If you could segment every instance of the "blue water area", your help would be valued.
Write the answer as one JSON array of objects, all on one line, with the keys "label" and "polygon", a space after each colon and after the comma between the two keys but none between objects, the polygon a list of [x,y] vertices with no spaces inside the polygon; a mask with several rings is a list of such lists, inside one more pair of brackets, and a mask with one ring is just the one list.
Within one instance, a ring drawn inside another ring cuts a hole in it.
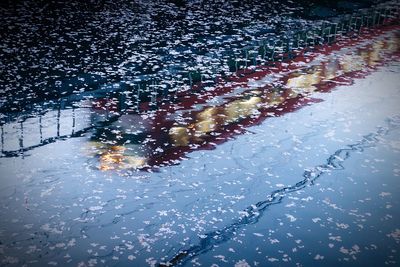
[{"label": "blue water area", "polygon": [[223,1],[181,0],[133,1],[120,0],[64,1],[6,1],[0,2],[0,266],[222,266],[400,266],[400,183],[400,66],[399,1],[362,0],[354,1]]},{"label": "blue water area", "polygon": [[[194,149],[180,156],[174,163],[161,165],[156,168],[136,168],[146,160],[139,154],[151,140],[145,138],[127,145],[133,152],[128,154],[115,144],[124,128],[123,117],[119,117],[108,104],[89,105],[84,101],[58,115],[57,109],[26,118],[24,123],[12,121],[1,129],[5,137],[15,136],[3,144],[2,151],[21,151],[17,155],[4,153],[0,160],[1,185],[0,194],[0,261],[3,266],[155,266],[159,265],[208,266],[363,266],[398,265],[400,234],[399,216],[400,134],[400,114],[398,108],[400,97],[399,77],[400,65],[397,61],[376,68],[365,77],[353,78],[353,83],[340,84],[332,91],[324,93],[316,91],[307,95],[308,104],[279,116],[272,114],[260,123],[244,127],[241,132],[207,149]],[[257,115],[244,106],[237,105],[238,112],[243,115]],[[148,113],[131,131],[145,129]],[[106,123],[116,123],[108,130],[115,135],[108,135],[98,129],[110,126]],[[56,137],[39,146],[34,146],[36,138],[47,140],[52,136]],[[117,120],[97,121],[116,115]],[[84,130],[78,135],[71,135],[71,131]],[[110,145],[105,154],[101,145]],[[65,122],[54,128],[56,120]],[[122,168],[118,164],[129,164]]]}]

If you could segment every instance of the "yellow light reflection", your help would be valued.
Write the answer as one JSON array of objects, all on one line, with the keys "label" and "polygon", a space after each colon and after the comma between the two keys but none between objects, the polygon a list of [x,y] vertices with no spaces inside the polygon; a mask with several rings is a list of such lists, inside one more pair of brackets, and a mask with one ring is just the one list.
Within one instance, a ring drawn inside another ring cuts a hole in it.
[{"label": "yellow light reflection", "polygon": [[[352,54],[348,54],[337,57],[327,57],[320,65],[310,67],[304,70],[292,73],[286,83],[285,89],[267,90],[249,90],[240,97],[227,104],[215,107],[209,107],[196,114],[195,112],[184,114],[185,120],[191,122],[187,125],[183,125],[176,119],[173,127],[170,128],[168,134],[172,145],[177,146],[186,146],[197,143],[198,144],[203,143],[207,136],[217,131],[223,131],[225,126],[231,124],[236,123],[242,119],[253,117],[258,114],[261,109],[280,105],[289,99],[294,98],[303,93],[310,93],[318,89],[316,85],[326,80],[331,80],[344,74],[355,71],[363,70],[368,66],[373,66],[377,64],[387,52],[395,52],[399,50],[400,44],[397,39],[394,41],[377,41],[372,45],[368,45],[368,48],[358,49]],[[117,142],[114,140],[108,140],[107,143],[96,142],[91,145],[91,153],[98,155],[100,163],[99,169],[104,171],[133,168],[139,168],[147,165],[148,159],[143,156],[145,148],[141,145],[126,144],[122,145],[111,145]],[[121,138],[127,130],[123,129],[120,136],[113,139]]]},{"label": "yellow light reflection", "polygon": [[178,126],[170,128],[169,132],[169,136],[170,136],[172,141],[175,146],[185,146],[189,144],[189,136],[188,132],[189,130],[185,127]]},{"label": "yellow light reflection", "polygon": [[347,73],[355,71],[363,70],[365,67],[365,62],[361,56],[359,55],[344,55],[340,60],[340,65],[344,73]]},{"label": "yellow light reflection", "polygon": [[112,146],[107,149],[102,149],[104,150],[100,153],[99,162],[99,169],[103,171],[114,170],[131,169],[140,168],[145,166],[147,162],[147,158],[134,155],[128,155],[124,153],[128,152],[124,146]]},{"label": "yellow light reflection", "polygon": [[121,164],[123,161],[123,155],[125,148],[121,146],[112,146],[105,152],[101,153],[100,158],[100,167],[99,165],[100,170],[110,170],[115,169],[117,165]]},{"label": "yellow light reflection", "polygon": [[262,98],[257,96],[253,96],[246,100],[236,100],[230,103],[226,106],[224,110],[224,114],[226,115],[225,119],[225,123],[231,123],[239,120],[239,119],[247,117],[251,115],[258,109],[257,105],[262,102]]},{"label": "yellow light reflection", "polygon": [[195,135],[198,136],[214,131],[216,127],[216,123],[215,118],[217,113],[217,109],[213,107],[210,107],[199,113],[198,113],[197,117],[197,121],[194,126],[195,130]]},{"label": "yellow light reflection", "polygon": [[285,98],[283,97],[281,92],[277,90],[273,91],[272,91],[266,94],[266,101],[267,107],[272,107],[277,106],[285,101]]},{"label": "yellow light reflection", "polygon": [[293,78],[289,78],[286,84],[286,86],[294,90],[301,92],[312,92],[316,90],[317,89],[314,85],[319,84],[322,78],[321,76],[321,72],[320,68],[315,69],[317,70],[312,69],[313,72],[299,75],[298,76]]}]

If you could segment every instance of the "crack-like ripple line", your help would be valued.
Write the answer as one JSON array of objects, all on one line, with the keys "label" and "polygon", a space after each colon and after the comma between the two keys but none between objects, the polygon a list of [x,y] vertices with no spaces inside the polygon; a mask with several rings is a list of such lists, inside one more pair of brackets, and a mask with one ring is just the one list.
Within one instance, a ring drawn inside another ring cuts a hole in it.
[{"label": "crack-like ripple line", "polygon": [[336,151],[327,159],[325,164],[316,166],[310,169],[306,169],[302,175],[303,179],[295,184],[272,192],[268,195],[266,199],[244,209],[244,215],[237,219],[231,224],[221,229],[209,232],[204,234],[204,238],[201,238],[198,244],[192,246],[187,249],[182,249],[173,257],[169,261],[158,264],[160,267],[165,266],[170,266],[183,265],[190,260],[199,255],[206,253],[216,245],[223,243],[229,240],[235,235],[237,230],[247,225],[254,224],[262,217],[269,206],[281,203],[284,197],[290,193],[301,190],[307,186],[313,185],[316,180],[324,174],[332,171],[345,169],[342,163],[350,157],[352,152],[362,152],[367,148],[374,147],[380,141],[380,137],[387,135],[390,132],[400,128],[400,115],[387,119],[387,127],[378,127],[377,131],[364,136],[359,142],[347,146]]}]

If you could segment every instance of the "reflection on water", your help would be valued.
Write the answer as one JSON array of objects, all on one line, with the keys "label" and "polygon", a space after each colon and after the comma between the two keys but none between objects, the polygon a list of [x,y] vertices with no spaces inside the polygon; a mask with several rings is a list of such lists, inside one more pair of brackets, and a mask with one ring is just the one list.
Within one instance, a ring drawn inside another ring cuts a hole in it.
[{"label": "reflection on water", "polygon": [[123,146],[119,145],[105,146],[102,145],[97,142],[93,143],[90,143],[90,145],[95,147],[93,152],[99,157],[99,169],[103,171],[119,169],[123,169],[136,168],[143,167],[146,163],[146,157],[140,156],[135,153],[130,153],[141,151],[136,148],[135,150],[135,145],[131,146],[127,144]]},{"label": "reflection on water", "polygon": [[[162,110],[143,115],[133,114],[126,114],[120,119],[108,127],[97,130],[97,134],[92,138],[94,144],[101,144],[99,151],[99,166],[100,170],[149,167],[176,163],[186,152],[202,148],[211,148],[237,134],[241,133],[245,127],[258,123],[269,116],[275,116],[292,110],[296,106],[306,104],[305,98],[322,86],[339,79],[351,79],[355,73],[377,65],[389,55],[399,51],[399,40],[397,34],[391,34],[389,38],[377,41],[373,43],[331,53],[322,60],[315,63],[310,62],[311,66],[293,71],[278,80],[276,84],[247,89],[241,94],[225,98],[223,103],[218,105],[205,104],[200,110],[187,109],[181,110],[176,116],[166,113]],[[138,125],[142,126],[140,130],[136,129]],[[110,132],[105,137],[105,131]]]},{"label": "reflection on water", "polygon": [[115,170],[149,168],[178,163],[188,152],[199,149],[210,149],[243,132],[246,127],[259,123],[269,116],[277,116],[295,109],[308,103],[312,92],[323,89],[328,90],[334,87],[336,83],[349,82],[357,72],[366,71],[382,62],[392,54],[399,52],[399,35],[394,31],[390,31],[374,38],[374,42],[360,41],[327,54],[314,54],[311,62],[274,78],[271,83],[263,84],[255,82],[250,86],[236,89],[232,94],[220,95],[213,93],[198,95],[194,98],[184,96],[174,102],[164,103],[156,110],[139,113],[130,100],[126,100],[126,94],[112,95],[96,97],[90,96],[85,100],[60,105],[52,110],[8,122],[1,126],[2,148],[2,156],[13,156],[24,155],[28,151],[45,144],[91,132],[91,137],[86,148],[90,156],[95,159],[89,164],[102,171]]},{"label": "reflection on water", "polygon": [[[193,91],[191,95],[178,95],[169,102],[160,103],[157,110],[145,110],[134,105],[133,93],[125,88],[82,95],[39,106],[30,113],[21,113],[0,118],[6,122],[1,126],[2,152],[0,163],[1,183],[0,194],[0,266],[25,266],[156,266],[164,261],[165,265],[241,266],[285,266],[304,265],[379,266],[386,260],[400,261],[398,253],[399,214],[396,210],[400,189],[398,185],[400,148],[398,140],[400,125],[397,106],[400,95],[398,54],[398,35],[392,31],[387,31],[370,40],[351,41],[328,51],[321,50],[292,61],[264,67],[258,77],[246,75],[227,78],[227,82],[214,90]],[[338,84],[350,84],[354,80],[355,84],[323,95]],[[321,102],[300,110],[296,109],[316,101]]]}]

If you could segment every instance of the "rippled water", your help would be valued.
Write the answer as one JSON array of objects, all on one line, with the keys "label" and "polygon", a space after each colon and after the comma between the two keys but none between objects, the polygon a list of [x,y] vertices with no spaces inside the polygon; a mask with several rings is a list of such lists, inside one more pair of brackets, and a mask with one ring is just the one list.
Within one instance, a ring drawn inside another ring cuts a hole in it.
[{"label": "rippled water", "polygon": [[0,257],[2,265],[27,266],[95,266],[197,265],[216,266],[306,266],[316,265],[339,266],[379,266],[385,264],[397,265],[399,261],[400,221],[399,205],[400,145],[400,115],[398,105],[400,98],[399,36],[396,27],[372,34],[368,38],[344,42],[335,47],[311,53],[288,64],[282,63],[264,68],[256,75],[239,77],[221,84],[214,90],[196,97],[182,95],[175,102],[163,104],[156,110],[134,105],[127,94],[109,92],[105,95],[98,94],[75,96],[38,105],[30,112],[17,113],[3,118],[6,122],[1,128],[2,152],[0,160],[1,185],[0,194]]}]

